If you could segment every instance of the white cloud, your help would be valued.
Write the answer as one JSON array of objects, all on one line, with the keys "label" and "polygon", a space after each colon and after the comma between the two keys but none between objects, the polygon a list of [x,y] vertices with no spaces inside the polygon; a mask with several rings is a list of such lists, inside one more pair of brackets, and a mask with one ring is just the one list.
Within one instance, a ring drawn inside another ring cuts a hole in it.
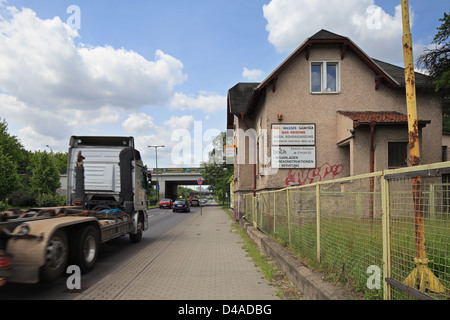
[{"label": "white cloud", "polygon": [[263,77],[264,73],[262,70],[257,69],[253,69],[251,70],[245,67],[244,68],[242,73],[242,77],[250,81],[261,81]]},{"label": "white cloud", "polygon": [[58,17],[51,19],[40,19],[32,9],[0,6],[0,95],[1,117],[14,122],[15,127],[22,127],[20,139],[27,149],[32,150],[42,148],[42,141],[64,141],[62,150],[67,149],[67,139],[73,131],[97,131],[100,125],[116,125],[124,114],[131,111],[131,116],[124,122],[123,127],[132,133],[141,133],[146,128],[154,126],[151,117],[139,113],[140,107],[155,105],[169,105],[175,92],[175,87],[185,82],[188,76],[183,72],[183,62],[159,50],[155,52],[154,60],[149,60],[132,50],[116,49],[110,46],[88,46],[77,42],[80,36],[77,31],[71,28]]},{"label": "white cloud", "polygon": [[183,83],[187,76],[182,72],[183,63],[157,49],[154,61],[149,61],[137,53],[129,50],[113,48],[109,46],[99,47],[78,46],[74,43],[79,34],[58,18],[43,20],[37,17],[34,11],[27,9],[18,10],[9,8],[10,17],[0,21],[0,87],[4,91],[26,103],[43,108],[56,105],[69,108],[96,108],[106,105],[127,108],[138,108],[143,105],[165,102],[172,96],[175,86]]},{"label": "white cloud", "polygon": [[267,22],[266,28],[269,33],[268,40],[280,52],[290,53],[309,37],[313,35],[320,30],[324,29],[350,38],[362,49],[372,57],[395,63],[402,63],[402,18],[400,5],[395,8],[395,14],[391,15],[379,6],[375,5],[375,0],[317,0],[313,1],[305,0],[273,0],[262,8]]},{"label": "white cloud", "polygon": [[21,143],[28,146],[31,146],[33,150],[48,151],[54,151],[67,149],[68,139],[57,139],[53,136],[43,134],[36,131],[31,127],[22,127],[18,132],[20,136]]},{"label": "white cloud", "polygon": [[164,124],[173,130],[178,129],[184,129],[191,130],[194,124],[194,117],[191,115],[185,115],[180,117],[174,116],[171,117],[170,120],[164,122]]},{"label": "white cloud", "polygon": [[129,117],[123,122],[122,126],[126,131],[132,134],[141,134],[147,132],[154,129],[154,122],[152,117],[144,113],[133,113],[129,115]]},{"label": "white cloud", "polygon": [[226,108],[226,96],[223,96],[215,94],[201,94],[196,96],[194,95],[187,95],[183,93],[176,93],[173,98],[171,102],[171,108],[179,110],[200,110],[206,113],[213,113],[227,109]]}]

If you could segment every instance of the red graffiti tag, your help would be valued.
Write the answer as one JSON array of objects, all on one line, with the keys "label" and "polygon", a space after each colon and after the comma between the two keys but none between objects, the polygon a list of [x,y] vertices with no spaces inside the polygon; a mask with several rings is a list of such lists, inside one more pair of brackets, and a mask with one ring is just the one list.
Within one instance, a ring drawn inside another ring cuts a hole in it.
[{"label": "red graffiti tag", "polygon": [[[304,185],[322,181],[328,179],[333,179],[344,171],[344,167],[342,164],[338,165],[331,165],[326,163],[319,167],[311,169],[301,169],[298,173],[294,173],[293,170],[289,170],[289,171],[285,180],[285,184],[288,186],[292,183],[299,183],[300,185]],[[297,175],[297,181],[295,180]]]}]

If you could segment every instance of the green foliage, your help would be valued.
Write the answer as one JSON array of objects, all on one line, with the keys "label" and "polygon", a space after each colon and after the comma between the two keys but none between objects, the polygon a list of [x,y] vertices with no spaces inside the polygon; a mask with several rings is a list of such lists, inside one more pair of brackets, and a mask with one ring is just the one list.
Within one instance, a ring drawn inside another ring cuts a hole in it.
[{"label": "green foliage", "polygon": [[9,209],[8,199],[4,200],[6,201],[1,201],[0,199],[0,212],[2,212],[8,209]]},{"label": "green foliage", "polygon": [[[0,200],[3,204],[8,203],[4,200],[9,197],[9,204],[16,207],[29,207],[35,205],[35,196],[46,194],[54,194],[56,190],[60,187],[60,173],[67,173],[67,153],[58,152],[49,154],[45,152],[33,152],[25,150],[17,137],[12,135],[8,131],[8,126],[6,120],[0,118]],[[40,205],[47,203],[53,205],[62,203],[60,196],[53,195],[51,196],[40,196]]]},{"label": "green foliage", "polygon": [[448,114],[444,114],[443,117],[443,132],[450,132],[450,116]]},{"label": "green foliage", "polygon": [[27,191],[14,191],[9,197],[9,202],[12,207],[21,208],[28,208],[36,205],[36,200],[34,196],[31,192]]},{"label": "green foliage", "polygon": [[32,192],[37,195],[40,194],[50,194],[55,193],[57,189],[61,186],[60,181],[60,177],[59,172],[54,163],[52,159],[51,155],[44,151],[45,152],[37,152],[34,154],[32,162],[33,166],[31,182]]},{"label": "green foliage", "polygon": [[185,199],[189,198],[190,194],[196,192],[193,189],[180,186],[179,185],[177,193],[178,197],[178,198],[182,198]]},{"label": "green foliage", "polygon": [[52,159],[55,165],[55,166],[59,173],[63,174],[67,173],[67,169],[68,153],[66,152],[58,152],[53,154],[52,155]]},{"label": "green foliage", "polygon": [[11,160],[11,156],[4,152],[4,148],[0,145],[0,200],[5,200],[8,195],[12,192],[19,188],[19,177],[17,173],[17,168],[15,163]]},{"label": "green foliage", "polygon": [[440,20],[442,23],[438,30],[433,42],[436,45],[434,49],[427,49],[423,55],[419,57],[418,64],[426,69],[430,72],[430,76],[435,79],[436,91],[443,91],[447,95],[450,88],[450,14],[444,12],[444,17]]},{"label": "green foliage", "polygon": [[38,207],[51,207],[64,206],[66,203],[66,199],[65,197],[55,193],[49,194],[47,194],[43,193],[45,194],[40,194],[36,196],[36,203]]},{"label": "green foliage", "polygon": [[26,157],[23,151],[23,147],[16,136],[13,136],[8,133],[8,126],[4,118],[0,123],[0,144],[3,148],[5,153],[15,160],[16,163],[20,163],[24,161]]},{"label": "green foliage", "polygon": [[210,186],[211,191],[215,192],[216,195],[222,202],[230,198],[229,192],[230,188],[229,180],[234,173],[234,165],[226,163],[222,150],[224,150],[225,141],[226,133],[221,133],[214,139],[213,144],[214,148],[209,154],[209,158],[207,162],[203,163],[204,170],[203,176]]}]

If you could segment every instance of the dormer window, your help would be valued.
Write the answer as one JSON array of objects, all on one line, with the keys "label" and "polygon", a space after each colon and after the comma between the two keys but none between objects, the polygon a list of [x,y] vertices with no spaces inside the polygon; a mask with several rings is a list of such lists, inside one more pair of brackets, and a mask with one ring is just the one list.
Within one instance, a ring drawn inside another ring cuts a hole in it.
[{"label": "dormer window", "polygon": [[331,61],[311,61],[311,93],[340,93],[340,66],[339,62]]}]

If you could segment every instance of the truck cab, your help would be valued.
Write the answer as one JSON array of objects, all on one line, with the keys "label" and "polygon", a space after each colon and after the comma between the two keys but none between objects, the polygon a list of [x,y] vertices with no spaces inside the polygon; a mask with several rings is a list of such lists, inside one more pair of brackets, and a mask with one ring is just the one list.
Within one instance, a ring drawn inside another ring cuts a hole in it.
[{"label": "truck cab", "polygon": [[[134,147],[134,137],[104,137],[72,136],[70,140],[70,146],[68,154],[68,176],[67,205],[72,206],[82,205],[85,210],[101,210],[120,209],[131,215],[136,212],[147,210],[147,196],[146,191],[148,183],[147,178],[147,173],[143,165],[140,154]],[[84,187],[81,181],[77,181],[76,172],[76,164],[83,160],[84,172]]]}]

